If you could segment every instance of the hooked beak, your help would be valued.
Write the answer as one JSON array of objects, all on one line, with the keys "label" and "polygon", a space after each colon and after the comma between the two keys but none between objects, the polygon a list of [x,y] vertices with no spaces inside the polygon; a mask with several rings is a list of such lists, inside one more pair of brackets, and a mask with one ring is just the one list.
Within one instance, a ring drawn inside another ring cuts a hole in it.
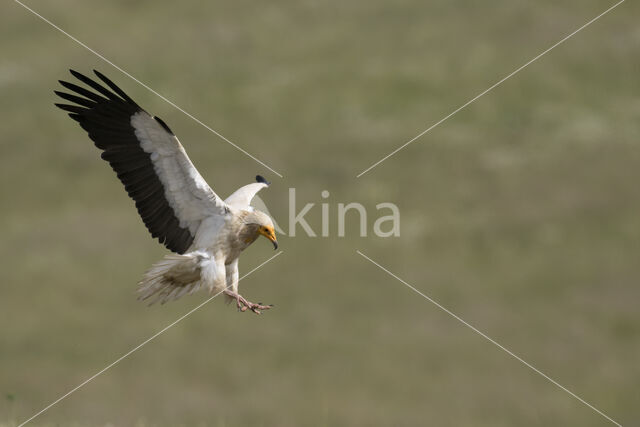
[{"label": "hooked beak", "polygon": [[259,232],[261,234],[271,241],[274,247],[274,251],[278,249],[278,243],[276,239],[275,232],[273,229],[261,228],[260,227]]}]

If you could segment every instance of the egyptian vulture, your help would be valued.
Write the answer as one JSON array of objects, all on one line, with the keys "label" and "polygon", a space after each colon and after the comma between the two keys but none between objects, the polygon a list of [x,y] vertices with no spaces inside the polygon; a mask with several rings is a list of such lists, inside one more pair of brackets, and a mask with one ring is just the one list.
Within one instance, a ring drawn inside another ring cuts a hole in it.
[{"label": "egyptian vulture", "polygon": [[225,200],[221,199],[204,180],[192,163],[180,142],[167,125],[159,117],[150,115],[109,79],[99,72],[93,71],[104,85],[71,69],[72,75],[90,88],[63,81],[59,83],[72,93],[53,91],[60,97],[73,104],[55,103],[83,128],[101,151],[101,157],[109,163],[133,200],[144,223],[151,235],[173,252],[151,267],[144,275],[138,287],[139,299],[165,303],[205,287],[211,293],[224,293],[229,301],[235,301],[241,311],[250,310],[258,314],[272,306],[252,303],[238,293],[238,256],[261,235],[270,240],[276,250],[278,246],[272,220],[266,214],[251,207],[250,203],[256,193],[270,184],[261,176],[256,176],[256,182],[243,186]]}]

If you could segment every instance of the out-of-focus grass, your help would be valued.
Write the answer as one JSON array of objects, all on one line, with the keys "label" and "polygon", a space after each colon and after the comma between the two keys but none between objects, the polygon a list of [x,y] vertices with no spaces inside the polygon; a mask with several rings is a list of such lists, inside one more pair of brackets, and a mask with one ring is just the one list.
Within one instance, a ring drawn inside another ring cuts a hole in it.
[{"label": "out-of-focus grass", "polygon": [[[66,68],[103,70],[147,109],[171,125],[210,184],[224,197],[260,171],[274,183],[263,196],[279,223],[287,223],[287,187],[297,187],[298,203],[321,202],[320,191],[330,190],[332,231],[335,235],[337,202],[359,201],[370,209],[370,231],[379,201],[395,201],[402,211],[401,239],[359,238],[352,221],[347,238],[280,238],[285,254],[241,283],[242,292],[255,300],[275,303],[277,308],[261,317],[248,316],[214,301],[34,421],[33,425],[315,425],[606,425],[604,419],[500,351],[354,253],[360,249],[625,425],[638,419],[640,335],[639,245],[640,113],[638,5],[628,2],[363,177],[355,175],[610,5],[600,1],[534,2],[385,1],[353,2],[109,2],[64,1],[29,5],[285,175],[281,180],[12,2],[0,6],[2,118],[0,244],[1,392],[15,397],[0,401],[0,418],[22,421],[203,300],[204,294],[152,309],[135,302],[134,287],[144,269],[166,252],[150,239],[117,180],[82,131],[52,106],[57,79],[68,77]],[[258,242],[243,256],[241,268],[246,272],[272,254],[266,242]],[[308,217],[319,232],[319,206]]]}]

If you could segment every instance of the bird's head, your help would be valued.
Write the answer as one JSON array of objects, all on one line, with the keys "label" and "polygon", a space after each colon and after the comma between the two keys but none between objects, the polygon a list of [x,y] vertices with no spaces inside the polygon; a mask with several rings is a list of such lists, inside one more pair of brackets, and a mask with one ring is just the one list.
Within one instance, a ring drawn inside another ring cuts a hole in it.
[{"label": "bird's head", "polygon": [[254,210],[249,212],[244,219],[245,224],[255,229],[258,234],[262,235],[271,241],[275,249],[279,248],[276,238],[275,232],[274,225],[270,217],[264,213],[258,210]]}]

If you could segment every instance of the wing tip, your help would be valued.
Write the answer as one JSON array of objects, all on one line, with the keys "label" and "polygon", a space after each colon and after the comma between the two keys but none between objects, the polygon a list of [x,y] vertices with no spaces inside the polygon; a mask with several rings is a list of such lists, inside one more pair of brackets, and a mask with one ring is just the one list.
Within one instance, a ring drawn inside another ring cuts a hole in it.
[{"label": "wing tip", "polygon": [[256,182],[261,183],[265,183],[268,187],[271,183],[264,178],[264,177],[260,175],[256,175],[255,180],[256,178]]},{"label": "wing tip", "polygon": [[70,74],[75,77],[79,79],[82,79],[82,77],[86,77],[79,72],[73,69],[69,69]]}]

